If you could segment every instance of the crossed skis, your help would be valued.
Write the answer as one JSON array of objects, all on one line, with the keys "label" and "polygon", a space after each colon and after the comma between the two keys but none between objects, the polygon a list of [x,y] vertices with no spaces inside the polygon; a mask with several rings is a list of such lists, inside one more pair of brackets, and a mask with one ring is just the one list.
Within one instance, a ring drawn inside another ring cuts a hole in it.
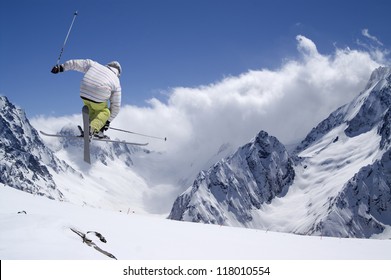
[{"label": "crossed skis", "polygon": [[[75,138],[84,139],[84,161],[90,164],[91,163],[90,152],[90,141],[100,141],[105,142],[120,143],[130,145],[145,146],[149,143],[140,143],[130,142],[118,140],[112,140],[108,138],[104,138],[90,137],[89,133],[82,133],[88,131],[89,131],[89,110],[87,106],[83,106],[82,110],[83,122],[83,129],[79,126],[80,132],[81,130],[81,135],[73,135],[53,134],[40,131],[40,133],[46,136],[53,137],[71,138]],[[152,136],[137,133],[120,129],[116,129],[112,128],[115,130],[144,136],[152,138],[160,139],[166,141],[168,138],[163,138]]]}]

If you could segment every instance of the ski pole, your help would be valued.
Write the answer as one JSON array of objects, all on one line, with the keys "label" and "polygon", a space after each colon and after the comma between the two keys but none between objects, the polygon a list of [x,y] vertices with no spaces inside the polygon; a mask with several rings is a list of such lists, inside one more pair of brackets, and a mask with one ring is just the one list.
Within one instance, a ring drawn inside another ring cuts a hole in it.
[{"label": "ski pole", "polygon": [[72,21],[67,34],[62,47],[58,58],[56,66],[57,65],[59,65],[60,60],[65,47],[67,41],[69,36],[74,23],[75,19],[78,14],[77,10],[76,12],[75,10],[74,15]]},{"label": "ski pole", "polygon": [[112,127],[109,127],[110,129],[123,132],[133,134],[142,136],[152,138],[158,139],[162,140],[167,141],[167,139],[168,138],[164,137],[165,138],[159,137],[148,135],[143,134],[134,132],[121,129]]}]

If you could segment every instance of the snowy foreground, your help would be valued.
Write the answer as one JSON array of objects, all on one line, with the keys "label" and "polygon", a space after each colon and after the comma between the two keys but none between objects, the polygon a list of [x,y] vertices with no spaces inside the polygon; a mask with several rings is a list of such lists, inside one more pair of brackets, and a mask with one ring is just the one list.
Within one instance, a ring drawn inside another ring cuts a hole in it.
[{"label": "snowy foreground", "polygon": [[[151,216],[106,211],[59,202],[35,196],[1,185],[0,190],[0,256],[2,260],[32,259],[45,260],[89,260],[106,259],[110,258],[83,243],[81,238],[69,229],[73,227],[83,232],[94,231],[101,233],[108,242],[103,244],[95,235],[90,237],[100,248],[112,254],[119,260],[157,260],[216,259],[220,260],[289,259],[311,260],[342,259],[368,260],[391,259],[391,240],[365,239],[346,239],[304,236],[266,231],[173,221]],[[24,211],[28,214],[18,213]]]},{"label": "snowy foreground", "polygon": [[[268,268],[271,273],[261,276],[269,279],[311,279],[322,270],[322,277],[316,279],[328,279],[335,276],[353,279],[367,279],[371,277],[384,275],[391,264],[391,241],[387,239],[347,239],[303,236],[249,229],[181,222],[150,216],[108,211],[73,205],[35,196],[4,186],[0,184],[0,258],[2,262],[1,279],[8,280],[31,279],[124,279],[128,278],[145,279],[256,279],[261,275],[229,274],[242,271],[252,273]],[[120,261],[115,261],[82,241],[80,237],[70,230],[71,227],[83,232],[94,231],[101,233],[108,242],[103,244],[95,235],[86,235],[102,250],[116,257]],[[185,276],[174,277],[173,273],[183,271]],[[189,270],[199,274],[190,277]],[[145,275],[149,270],[158,274]],[[132,270],[136,271],[134,275],[128,274]]]}]

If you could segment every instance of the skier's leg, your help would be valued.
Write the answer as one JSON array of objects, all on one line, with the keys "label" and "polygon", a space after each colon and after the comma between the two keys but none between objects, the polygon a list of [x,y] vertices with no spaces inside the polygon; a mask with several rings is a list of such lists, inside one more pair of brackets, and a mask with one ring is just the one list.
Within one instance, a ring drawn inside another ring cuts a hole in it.
[{"label": "skier's leg", "polygon": [[94,105],[94,103],[88,100],[82,99],[85,106],[86,105],[88,107],[89,111],[89,119],[90,123],[91,121],[94,117],[95,113],[95,111],[92,106],[93,103]]},{"label": "skier's leg", "polygon": [[105,125],[110,116],[110,110],[108,109],[107,102],[103,102],[101,103],[92,103],[92,108],[94,112],[93,116],[90,117],[92,117],[91,122],[90,124],[94,131],[95,132],[96,132],[100,131],[103,126]]}]

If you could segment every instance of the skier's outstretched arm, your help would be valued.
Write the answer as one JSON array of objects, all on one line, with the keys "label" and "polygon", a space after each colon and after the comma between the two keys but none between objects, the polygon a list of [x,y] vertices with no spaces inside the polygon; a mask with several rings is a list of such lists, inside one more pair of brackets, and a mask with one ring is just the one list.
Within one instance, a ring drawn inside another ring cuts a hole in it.
[{"label": "skier's outstretched arm", "polygon": [[65,71],[72,70],[85,73],[90,68],[92,64],[92,60],[88,59],[76,59],[74,60],[69,60],[64,63],[60,65],[56,65],[52,68],[51,72],[55,74]]}]

